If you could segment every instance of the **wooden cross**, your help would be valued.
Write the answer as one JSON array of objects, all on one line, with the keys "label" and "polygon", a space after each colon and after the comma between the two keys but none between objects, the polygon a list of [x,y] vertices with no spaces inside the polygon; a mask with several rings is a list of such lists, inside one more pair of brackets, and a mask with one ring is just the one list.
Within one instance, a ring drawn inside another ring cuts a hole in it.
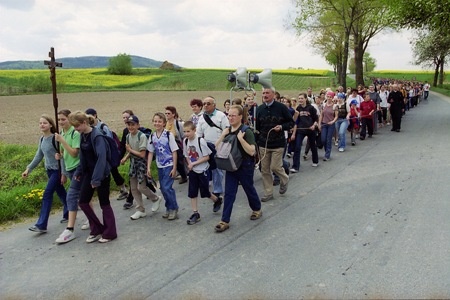
[{"label": "wooden cross", "polygon": [[[58,102],[56,84],[56,75],[55,68],[58,67],[62,67],[62,63],[56,62],[55,59],[54,53],[54,49],[52,46],[49,53],[49,56],[51,60],[50,61],[46,60],[44,60],[44,65],[48,65],[48,67],[50,70],[51,76],[50,74],[50,79],[52,83],[53,102],[55,118],[56,132],[59,133],[58,118]],[[60,174],[61,172],[61,160],[58,160],[58,167]],[[57,147],[59,150],[59,144],[57,141]]]},{"label": "wooden cross", "polygon": [[53,104],[55,112],[55,116],[56,130],[59,134],[58,122],[58,118],[57,114],[58,110],[58,102],[56,86],[56,75],[55,68],[58,67],[62,67],[62,63],[56,62],[55,59],[54,53],[54,49],[52,46],[51,49],[49,53],[49,57],[52,59],[50,61],[46,60],[44,60],[44,65],[48,65],[48,67],[50,70],[51,76],[50,74],[50,79],[52,83],[53,100]]}]

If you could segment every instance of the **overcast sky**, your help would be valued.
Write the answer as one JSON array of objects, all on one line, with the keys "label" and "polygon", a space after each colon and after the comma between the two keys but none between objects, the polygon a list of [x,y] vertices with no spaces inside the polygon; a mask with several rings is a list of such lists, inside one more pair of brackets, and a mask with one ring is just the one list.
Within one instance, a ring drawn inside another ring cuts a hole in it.
[{"label": "overcast sky", "polygon": [[[332,69],[329,65],[309,48],[307,42],[298,38],[292,30],[285,29],[294,10],[292,0],[221,0],[60,0],[0,0],[0,61],[21,60],[45,60],[50,47],[55,47],[56,57],[103,56],[113,56],[122,53],[141,56],[161,61],[167,60],[186,68],[235,68],[239,67],[285,69],[289,67],[299,67],[317,69]],[[399,33],[385,33],[373,40],[368,50],[376,60],[378,70],[417,70],[421,67],[411,65],[412,56],[408,40],[410,36],[409,31]]]}]

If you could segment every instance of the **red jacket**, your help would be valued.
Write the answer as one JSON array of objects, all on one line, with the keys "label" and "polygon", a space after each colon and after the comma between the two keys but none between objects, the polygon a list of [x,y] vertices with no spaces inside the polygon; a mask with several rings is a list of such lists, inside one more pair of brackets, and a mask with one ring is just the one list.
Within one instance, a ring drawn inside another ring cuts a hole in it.
[{"label": "red jacket", "polygon": [[[372,100],[366,101],[364,99],[364,101],[360,103],[360,114],[361,118],[371,119],[376,110],[376,105]],[[372,116],[368,114],[372,111],[373,110]]]}]

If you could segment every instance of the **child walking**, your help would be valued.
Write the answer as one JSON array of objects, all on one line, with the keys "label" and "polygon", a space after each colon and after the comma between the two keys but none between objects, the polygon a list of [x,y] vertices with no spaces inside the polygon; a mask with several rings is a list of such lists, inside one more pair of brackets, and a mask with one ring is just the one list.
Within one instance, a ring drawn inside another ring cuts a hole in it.
[{"label": "child walking", "polygon": [[54,192],[56,192],[64,206],[62,223],[66,223],[68,218],[68,214],[66,198],[66,191],[60,180],[58,162],[55,157],[57,150],[54,135],[56,131],[56,126],[54,120],[50,117],[44,114],[41,117],[39,121],[39,127],[42,133],[42,136],[39,141],[38,148],[32,162],[27,166],[25,171],[22,174],[22,178],[27,178],[34,168],[44,159],[48,180],[47,186],[45,188],[42,199],[42,204],[39,218],[34,226],[30,227],[29,230],[34,232],[41,233],[47,232],[48,221],[52,205]]},{"label": "child walking", "polygon": [[207,145],[206,140],[197,137],[196,132],[196,127],[192,121],[186,121],[183,126],[184,134],[185,138],[183,142],[184,146],[184,156],[186,160],[189,172],[189,178],[188,197],[191,198],[191,204],[193,211],[193,213],[187,221],[187,225],[192,225],[200,221],[201,219],[198,209],[197,200],[199,189],[201,198],[210,198],[214,203],[213,208],[213,212],[218,212],[222,204],[222,197],[218,197],[210,192],[209,188],[208,171],[210,164],[208,163],[209,157],[212,152]]},{"label": "child walking", "polygon": [[174,220],[178,218],[178,207],[175,190],[172,187],[177,170],[177,154],[178,146],[173,135],[165,129],[166,122],[166,118],[164,114],[159,112],[153,116],[153,124],[155,128],[155,132],[153,132],[148,142],[147,148],[149,152],[147,162],[147,176],[151,179],[151,164],[154,154],[156,157],[156,161],[161,191],[165,200],[166,211],[162,217],[170,220]]},{"label": "child walking", "polygon": [[148,142],[147,137],[143,133],[139,131],[139,120],[137,116],[131,114],[126,122],[129,133],[126,138],[126,149],[127,153],[121,161],[123,165],[130,157],[130,166],[129,170],[130,186],[131,192],[137,204],[136,207],[136,211],[130,218],[133,220],[137,220],[146,216],[145,209],[142,198],[142,193],[149,199],[153,201],[152,211],[155,212],[159,209],[160,203],[162,198],[154,193],[147,187],[146,180],[147,169],[146,154],[146,149]]}]

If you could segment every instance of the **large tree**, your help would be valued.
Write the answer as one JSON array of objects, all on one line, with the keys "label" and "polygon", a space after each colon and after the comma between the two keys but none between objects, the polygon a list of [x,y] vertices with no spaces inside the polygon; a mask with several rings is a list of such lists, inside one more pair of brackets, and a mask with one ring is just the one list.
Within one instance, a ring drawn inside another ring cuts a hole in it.
[{"label": "large tree", "polygon": [[346,88],[347,68],[349,52],[350,37],[353,24],[359,17],[357,14],[354,3],[358,0],[295,0],[296,2],[297,14],[293,26],[299,35],[302,35],[306,33],[314,33],[315,36],[320,31],[324,32],[329,28],[339,28],[343,35],[342,44],[341,63],[340,67],[336,67],[338,74],[338,82]]},{"label": "large tree", "polygon": [[299,35],[303,34],[307,32],[316,34],[331,29],[342,31],[342,62],[341,72],[338,72],[338,79],[341,84],[345,86],[350,44],[352,38],[356,69],[356,79],[357,83],[363,83],[363,60],[364,54],[371,39],[377,34],[385,28],[397,23],[393,20],[388,18],[388,7],[372,0],[296,0],[297,16],[293,25]]},{"label": "large tree", "polygon": [[414,56],[414,63],[426,67],[432,67],[435,71],[433,83],[433,86],[437,86],[439,80],[439,85],[442,86],[444,79],[444,67],[446,60],[450,55],[450,34],[444,34],[435,30],[431,31],[427,30],[417,31],[417,38],[411,42]]}]

